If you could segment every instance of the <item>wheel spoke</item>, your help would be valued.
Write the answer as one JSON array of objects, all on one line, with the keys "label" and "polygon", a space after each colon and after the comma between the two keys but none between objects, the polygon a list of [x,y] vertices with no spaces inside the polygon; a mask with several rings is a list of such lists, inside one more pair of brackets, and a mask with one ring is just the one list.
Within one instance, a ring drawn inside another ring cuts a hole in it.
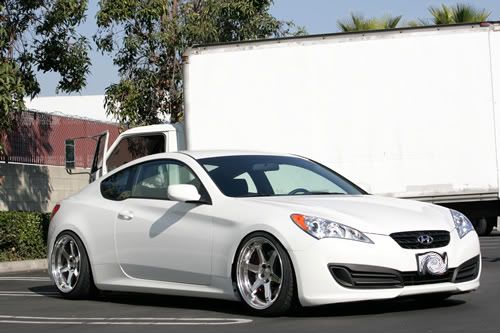
[{"label": "wheel spoke", "polygon": [[253,294],[258,288],[264,284],[264,281],[262,279],[259,279],[255,280],[255,281],[251,287],[251,290]]},{"label": "wheel spoke", "polygon": [[271,295],[272,297],[271,290],[271,286],[269,282],[268,282],[264,284],[264,293],[266,303],[271,301]]},{"label": "wheel spoke", "polygon": [[257,253],[259,258],[260,264],[262,264],[266,263],[266,262],[263,251],[262,250],[262,246],[260,245],[259,244],[256,248]]},{"label": "wheel spoke", "polygon": [[74,246],[74,245],[73,241],[70,241],[70,251],[72,256],[75,257],[77,256]]},{"label": "wheel spoke", "polygon": [[271,277],[271,281],[272,281],[276,283],[281,284],[281,278],[274,273],[272,273]]},{"label": "wheel spoke", "polygon": [[247,270],[251,272],[256,273],[259,271],[259,266],[254,264],[248,263],[247,266]]},{"label": "wheel spoke", "polygon": [[74,275],[73,271],[69,270],[69,275],[68,273],[67,281],[66,281],[68,286],[72,287],[72,285],[71,281]]},{"label": "wheel spoke", "polygon": [[70,257],[65,248],[63,246],[61,253],[68,262],[69,262],[70,258]]},{"label": "wheel spoke", "polygon": [[74,276],[77,278],[79,275],[79,270],[77,269],[76,268],[73,272]]},{"label": "wheel spoke", "polygon": [[277,251],[273,251],[273,252],[268,262],[268,263],[272,268],[273,266],[275,261],[278,255],[278,252]]},{"label": "wheel spoke", "polygon": [[69,268],[68,267],[64,267],[59,270],[60,273],[64,273],[69,271]]}]

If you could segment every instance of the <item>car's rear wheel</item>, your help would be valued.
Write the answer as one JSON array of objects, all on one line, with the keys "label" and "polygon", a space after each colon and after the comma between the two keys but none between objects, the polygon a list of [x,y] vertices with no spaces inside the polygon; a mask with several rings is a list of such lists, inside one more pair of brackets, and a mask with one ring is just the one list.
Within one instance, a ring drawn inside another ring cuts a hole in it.
[{"label": "car's rear wheel", "polygon": [[58,236],[53,247],[51,259],[52,276],[57,288],[62,295],[67,298],[78,299],[88,298],[94,295],[97,290],[94,285],[92,278],[91,270],[87,253],[83,244],[77,235],[72,232],[66,231]]},{"label": "car's rear wheel", "polygon": [[280,243],[271,236],[266,233],[259,232],[247,236],[243,241],[240,247],[236,263],[236,280],[239,293],[245,304],[253,311],[259,314],[276,316],[283,314],[290,310],[294,302],[294,291],[295,286],[292,265],[288,255],[286,251]]}]

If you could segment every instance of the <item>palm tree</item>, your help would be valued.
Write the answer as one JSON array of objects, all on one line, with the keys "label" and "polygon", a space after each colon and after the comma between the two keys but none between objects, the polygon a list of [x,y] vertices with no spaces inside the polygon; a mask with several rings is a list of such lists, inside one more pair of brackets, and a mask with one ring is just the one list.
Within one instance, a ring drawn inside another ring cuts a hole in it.
[{"label": "palm tree", "polygon": [[435,25],[450,24],[462,23],[475,22],[481,22],[486,21],[491,14],[491,12],[484,9],[478,9],[471,5],[467,4],[460,4],[460,3],[453,6],[448,6],[443,4],[441,7],[429,7],[429,11],[432,16],[430,22]]},{"label": "palm tree", "polygon": [[396,28],[400,21],[403,16],[386,16],[379,18],[364,18],[364,16],[351,13],[350,19],[337,21],[338,28],[343,32],[348,32],[361,31],[372,30],[391,29]]}]

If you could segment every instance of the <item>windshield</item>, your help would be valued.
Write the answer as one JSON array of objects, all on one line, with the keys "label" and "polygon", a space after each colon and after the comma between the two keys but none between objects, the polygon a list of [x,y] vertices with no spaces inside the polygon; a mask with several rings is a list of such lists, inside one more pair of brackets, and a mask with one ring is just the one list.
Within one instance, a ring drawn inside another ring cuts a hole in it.
[{"label": "windshield", "polygon": [[336,173],[321,165],[306,159],[294,157],[266,155],[242,155],[240,156],[228,156],[198,159],[198,161],[205,169],[221,191],[227,196],[234,197],[302,195],[347,194],[365,194],[361,189]]}]

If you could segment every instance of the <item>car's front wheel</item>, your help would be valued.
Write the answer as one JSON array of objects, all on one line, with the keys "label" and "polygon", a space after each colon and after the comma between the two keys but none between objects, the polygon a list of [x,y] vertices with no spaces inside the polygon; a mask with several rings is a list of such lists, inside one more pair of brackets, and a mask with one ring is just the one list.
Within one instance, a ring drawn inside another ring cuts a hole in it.
[{"label": "car's front wheel", "polygon": [[250,235],[245,238],[240,246],[236,263],[236,281],[239,293],[243,301],[250,309],[259,314],[276,316],[283,314],[290,310],[294,302],[294,293],[295,287],[294,276],[291,261],[286,251],[280,243],[267,233],[259,232]]},{"label": "car's front wheel", "polygon": [[87,253],[83,244],[77,235],[69,231],[65,231],[58,236],[54,244],[51,257],[51,274],[58,290],[65,298],[80,299],[88,298],[93,295],[97,290],[94,285],[92,278],[90,265]]}]

